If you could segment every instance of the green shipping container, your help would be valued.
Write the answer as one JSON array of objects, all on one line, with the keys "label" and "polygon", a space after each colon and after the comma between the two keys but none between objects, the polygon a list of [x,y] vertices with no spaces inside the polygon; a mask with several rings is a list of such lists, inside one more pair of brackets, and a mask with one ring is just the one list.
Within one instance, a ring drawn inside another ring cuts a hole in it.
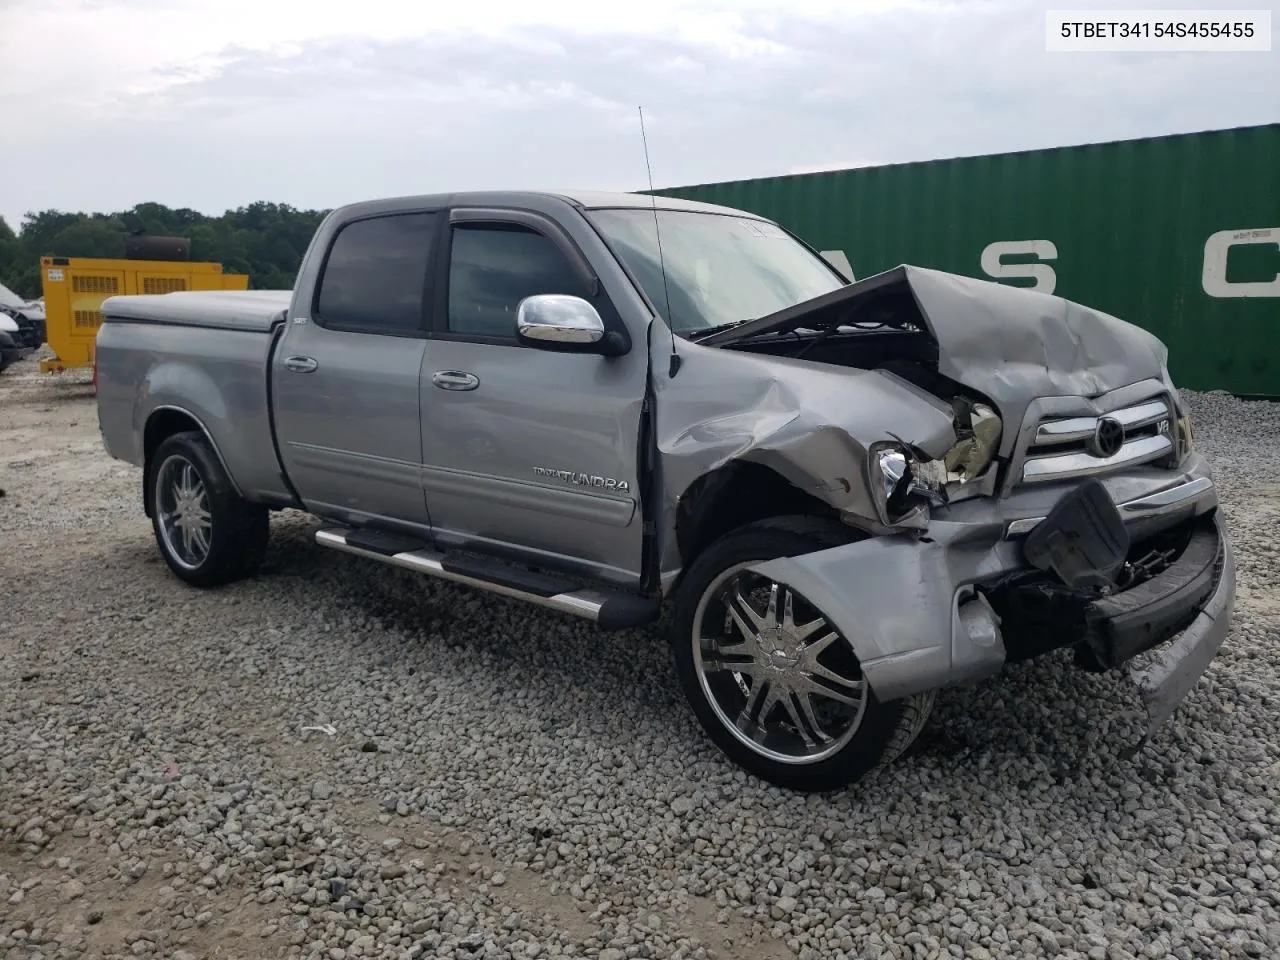
[{"label": "green shipping container", "polygon": [[1280,123],[1269,125],[1078,146],[663,189],[655,192],[746,209],[777,221],[836,261],[842,253],[859,279],[905,262],[1042,290],[1106,311],[1151,330],[1169,346],[1171,372],[1178,384],[1198,390],[1222,389],[1241,395],[1280,397]]}]

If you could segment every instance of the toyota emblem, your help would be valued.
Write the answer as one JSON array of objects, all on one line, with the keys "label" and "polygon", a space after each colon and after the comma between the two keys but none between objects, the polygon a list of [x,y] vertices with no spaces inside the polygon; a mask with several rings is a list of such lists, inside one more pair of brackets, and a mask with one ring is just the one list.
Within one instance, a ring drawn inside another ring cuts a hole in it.
[{"label": "toyota emblem", "polygon": [[1118,420],[1112,417],[1099,418],[1092,441],[1092,452],[1096,457],[1109,458],[1119,453],[1125,441],[1125,430],[1123,424]]}]

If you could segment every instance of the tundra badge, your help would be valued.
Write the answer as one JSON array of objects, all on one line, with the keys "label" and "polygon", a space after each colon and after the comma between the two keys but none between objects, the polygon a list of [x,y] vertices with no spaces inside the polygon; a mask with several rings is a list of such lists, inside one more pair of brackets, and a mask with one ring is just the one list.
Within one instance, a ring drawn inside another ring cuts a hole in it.
[{"label": "tundra badge", "polygon": [[540,467],[535,466],[532,471],[536,476],[556,479],[567,483],[625,493],[630,491],[629,481],[621,480],[572,471]]}]

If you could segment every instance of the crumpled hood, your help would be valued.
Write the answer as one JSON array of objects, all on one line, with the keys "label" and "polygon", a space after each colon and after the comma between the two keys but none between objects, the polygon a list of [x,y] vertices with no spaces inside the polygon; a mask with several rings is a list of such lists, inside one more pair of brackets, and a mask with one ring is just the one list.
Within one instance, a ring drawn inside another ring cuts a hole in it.
[{"label": "crumpled hood", "polygon": [[900,266],[806,302],[701,340],[700,344],[718,346],[758,334],[820,324],[843,313],[859,299],[908,289],[938,347],[938,372],[990,398],[1006,426],[1020,423],[1031,400],[1051,396],[1092,397],[1144,379],[1162,379],[1167,348],[1151,333],[1108,314],[1055,296],[915,266]]},{"label": "crumpled hood", "polygon": [[1168,350],[1153,334],[1111,315],[1056,296],[918,267],[900,268],[939,347],[939,372],[986,394],[1000,406],[1013,405],[1023,410],[1031,399],[1049,396],[1076,396],[1093,397],[1140,380],[1161,378]]}]

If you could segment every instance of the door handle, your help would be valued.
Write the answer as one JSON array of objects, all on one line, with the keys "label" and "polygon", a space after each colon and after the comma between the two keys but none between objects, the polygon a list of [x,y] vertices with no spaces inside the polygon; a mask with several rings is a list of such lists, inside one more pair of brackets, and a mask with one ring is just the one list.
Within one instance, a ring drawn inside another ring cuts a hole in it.
[{"label": "door handle", "polygon": [[315,371],[318,367],[318,363],[314,358],[302,356],[291,356],[285,359],[284,364],[285,368],[291,371],[302,373]]},{"label": "door handle", "polygon": [[459,371],[438,371],[432,375],[432,381],[435,386],[446,390],[463,391],[476,389],[479,384],[479,378],[471,373]]}]

